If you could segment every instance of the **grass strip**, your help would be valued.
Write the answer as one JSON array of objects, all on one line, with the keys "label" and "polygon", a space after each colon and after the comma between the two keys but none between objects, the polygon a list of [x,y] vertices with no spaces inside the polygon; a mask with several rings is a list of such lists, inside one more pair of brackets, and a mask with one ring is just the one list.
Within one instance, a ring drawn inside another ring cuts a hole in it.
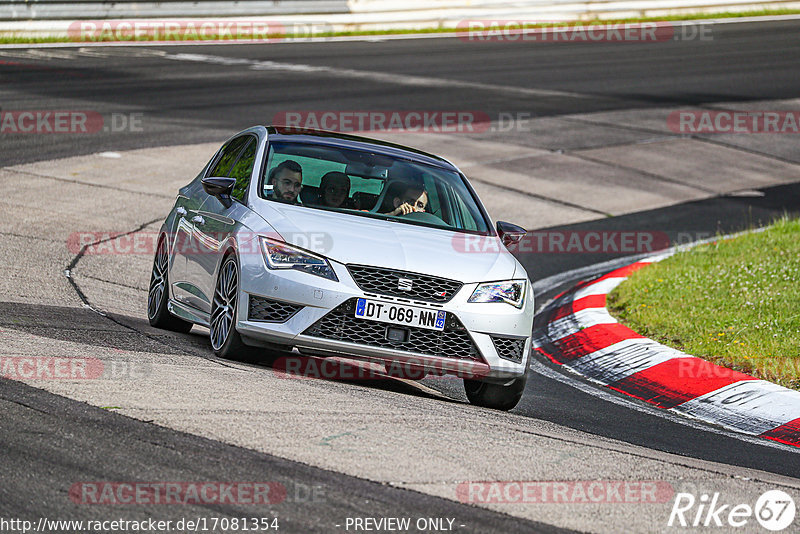
[{"label": "grass strip", "polygon": [[800,389],[800,221],[783,218],[763,231],[699,246],[637,271],[608,296],[608,307],[612,314],[634,331],[664,344],[723,366],[795,389]]}]

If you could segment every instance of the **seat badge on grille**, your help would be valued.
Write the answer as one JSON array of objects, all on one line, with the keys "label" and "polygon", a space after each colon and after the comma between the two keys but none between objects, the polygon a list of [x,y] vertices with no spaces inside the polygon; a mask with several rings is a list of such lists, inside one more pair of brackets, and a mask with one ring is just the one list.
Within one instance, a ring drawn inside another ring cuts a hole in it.
[{"label": "seat badge on grille", "polygon": [[412,290],[413,280],[405,278],[399,278],[398,281],[398,290],[405,291],[410,291]]}]

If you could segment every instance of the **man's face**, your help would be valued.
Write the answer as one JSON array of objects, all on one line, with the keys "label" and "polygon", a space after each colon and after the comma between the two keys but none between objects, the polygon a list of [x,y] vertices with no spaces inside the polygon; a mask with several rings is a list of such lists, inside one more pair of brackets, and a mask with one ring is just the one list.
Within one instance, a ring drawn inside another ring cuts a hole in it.
[{"label": "man's face", "polygon": [[394,199],[394,203],[395,209],[405,203],[412,207],[414,212],[424,212],[428,202],[428,197],[426,192],[420,190],[408,189],[403,195]]},{"label": "man's face", "polygon": [[284,168],[275,175],[274,182],[274,197],[279,200],[290,203],[296,203],[298,195],[302,187],[302,178],[301,173],[292,171]]}]

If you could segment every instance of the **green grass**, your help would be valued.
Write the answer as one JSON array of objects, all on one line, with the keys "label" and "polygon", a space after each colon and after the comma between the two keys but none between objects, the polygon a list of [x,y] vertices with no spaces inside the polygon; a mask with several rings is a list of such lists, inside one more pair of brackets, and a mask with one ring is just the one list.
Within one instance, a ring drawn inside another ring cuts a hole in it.
[{"label": "green grass", "polygon": [[63,37],[18,37],[14,36],[0,35],[0,44],[24,44],[47,43],[70,42],[69,38]]},{"label": "green grass", "polygon": [[[766,16],[774,16],[800,14],[800,9],[769,9],[738,12],[701,13],[694,14],[674,15],[658,17],[640,17],[602,20],[596,19],[585,21],[567,21],[554,23],[526,24],[524,28],[566,27],[570,26],[596,24],[618,24],[644,22],[696,20]],[[372,36],[464,32],[466,28],[428,28],[424,29],[404,29],[327,32],[315,33],[313,37],[318,38],[348,36]],[[82,41],[65,36],[21,37],[0,34],[0,44],[25,44],[67,42],[115,42],[120,41],[111,37]],[[310,35],[304,34],[272,34],[266,38],[280,40],[307,39]],[[220,38],[214,35],[205,35],[192,39],[179,39],[181,42],[223,40],[237,41],[237,37]],[[152,37],[142,36],[129,41],[152,41]],[[248,37],[242,35],[241,40],[246,41]]]},{"label": "green grass", "polygon": [[696,247],[636,272],[609,295],[609,310],[623,323],[642,335],[717,364],[800,390],[800,221],[783,219],[763,231]]}]

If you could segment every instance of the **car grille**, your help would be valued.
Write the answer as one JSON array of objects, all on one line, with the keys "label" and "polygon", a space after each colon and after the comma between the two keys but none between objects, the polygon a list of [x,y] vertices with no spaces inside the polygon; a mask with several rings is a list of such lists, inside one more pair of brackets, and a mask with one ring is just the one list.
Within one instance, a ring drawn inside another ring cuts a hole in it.
[{"label": "car grille", "polygon": [[278,322],[285,322],[300,310],[303,306],[278,301],[257,296],[251,295],[249,297],[248,320],[255,321]]},{"label": "car grille", "polygon": [[501,358],[517,362],[522,362],[524,347],[526,340],[525,338],[508,338],[491,336],[493,342],[498,354]]},{"label": "car grille", "polygon": [[306,335],[376,347],[396,349],[420,354],[459,359],[481,360],[478,350],[462,323],[453,315],[449,313],[444,331],[437,331],[414,327],[399,327],[410,331],[407,341],[391,341],[386,338],[386,331],[390,324],[355,317],[354,312],[357,299],[353,298],[340,305],[315,323],[303,333]]},{"label": "car grille", "polygon": [[[357,265],[348,265],[348,270],[359,287],[364,291],[404,298],[437,303],[445,303],[452,299],[463,284],[457,281],[416,273],[383,268]],[[410,290],[405,290],[400,289],[401,279],[410,280]]]}]

